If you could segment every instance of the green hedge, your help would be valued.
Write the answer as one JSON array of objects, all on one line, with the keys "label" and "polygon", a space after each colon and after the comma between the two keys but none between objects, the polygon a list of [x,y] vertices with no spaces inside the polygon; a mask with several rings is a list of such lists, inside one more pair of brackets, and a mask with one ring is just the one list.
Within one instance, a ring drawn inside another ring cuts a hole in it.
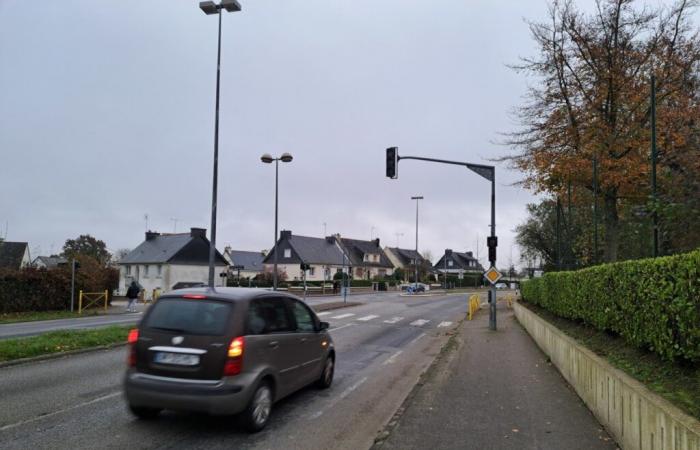
[{"label": "green hedge", "polygon": [[[7,313],[33,311],[63,310],[70,308],[71,278],[71,273],[68,268],[60,268],[51,270],[29,268],[20,270],[0,270],[0,313]],[[110,268],[101,268],[95,269],[83,267],[76,273],[75,298],[74,308],[78,308],[78,293],[81,289],[90,292],[100,292],[106,289],[110,292],[117,287],[119,278],[118,270]]]},{"label": "green hedge", "polygon": [[538,305],[561,317],[582,321],[600,330],[616,333],[634,346],[651,350],[667,360],[687,360],[700,363],[700,250],[689,253],[674,256],[601,265],[577,271],[549,273],[540,278],[529,280],[522,285],[522,295],[525,300]]}]

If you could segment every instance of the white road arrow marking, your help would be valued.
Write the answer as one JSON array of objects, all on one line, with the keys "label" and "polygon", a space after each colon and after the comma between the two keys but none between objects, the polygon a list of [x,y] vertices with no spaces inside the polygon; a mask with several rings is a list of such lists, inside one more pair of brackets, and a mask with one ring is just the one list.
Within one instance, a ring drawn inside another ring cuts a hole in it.
[{"label": "white road arrow marking", "polygon": [[316,314],[318,317],[322,317],[328,315],[329,315],[332,313],[328,311],[324,312],[320,312]]},{"label": "white road arrow marking", "polygon": [[448,321],[442,321],[438,326],[438,328],[443,327],[448,327],[453,324],[451,323],[453,322]]},{"label": "white road arrow marking", "polygon": [[410,323],[411,326],[422,326],[430,322],[430,320],[420,319]]}]

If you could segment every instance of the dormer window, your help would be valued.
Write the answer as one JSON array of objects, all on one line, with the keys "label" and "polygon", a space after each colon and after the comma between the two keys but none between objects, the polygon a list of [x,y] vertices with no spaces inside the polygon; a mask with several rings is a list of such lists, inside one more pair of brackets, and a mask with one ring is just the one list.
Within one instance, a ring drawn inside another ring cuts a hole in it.
[{"label": "dormer window", "polygon": [[453,266],[453,262],[452,260],[448,260],[448,266],[451,267]]},{"label": "dormer window", "polygon": [[287,248],[288,249],[284,249],[284,258],[291,258],[291,249]]}]

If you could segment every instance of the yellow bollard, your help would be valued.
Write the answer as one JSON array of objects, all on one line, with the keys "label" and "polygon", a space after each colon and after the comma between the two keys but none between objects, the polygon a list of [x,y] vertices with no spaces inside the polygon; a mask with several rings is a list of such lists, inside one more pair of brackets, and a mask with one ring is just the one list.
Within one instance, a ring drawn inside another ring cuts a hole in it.
[{"label": "yellow bollard", "polygon": [[83,292],[81,289],[79,292],[79,314],[82,314],[82,304]]},{"label": "yellow bollard", "polygon": [[107,311],[108,307],[108,290],[105,290],[104,293],[105,298],[104,307],[105,312]]}]

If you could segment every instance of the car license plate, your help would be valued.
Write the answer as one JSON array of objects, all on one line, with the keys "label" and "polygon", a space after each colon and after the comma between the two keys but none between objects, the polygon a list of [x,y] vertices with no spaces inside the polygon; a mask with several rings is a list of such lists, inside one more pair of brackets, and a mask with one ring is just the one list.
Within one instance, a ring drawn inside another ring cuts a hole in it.
[{"label": "car license plate", "polygon": [[154,361],[157,363],[162,364],[166,364],[188,366],[194,366],[199,364],[199,355],[184,354],[167,352],[158,352],[155,354]]}]

